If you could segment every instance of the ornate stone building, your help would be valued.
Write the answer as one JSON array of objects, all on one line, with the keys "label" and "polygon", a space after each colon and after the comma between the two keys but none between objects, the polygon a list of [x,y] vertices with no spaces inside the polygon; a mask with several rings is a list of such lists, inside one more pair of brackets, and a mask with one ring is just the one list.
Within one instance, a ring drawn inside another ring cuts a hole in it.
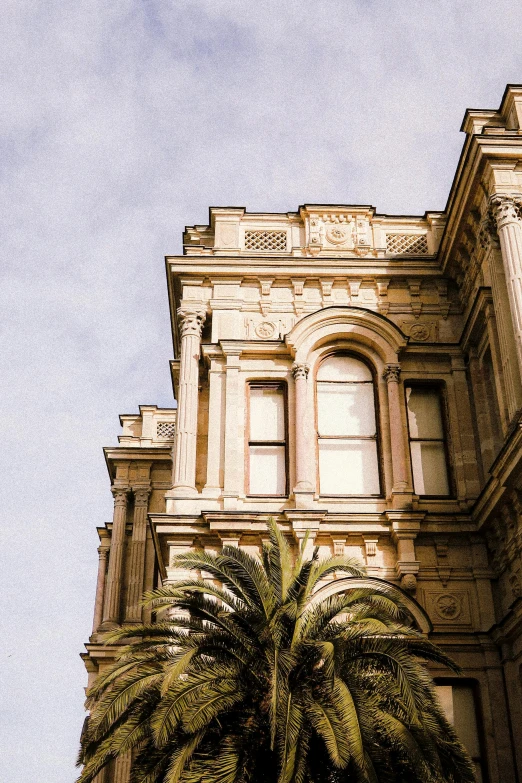
[{"label": "ornate stone building", "polygon": [[[498,110],[467,110],[461,130],[467,134],[445,211],[415,217],[382,215],[370,206],[308,204],[286,214],[248,213],[242,208],[211,208],[209,224],[185,229],[183,256],[166,258],[175,357],[171,364],[177,411],[141,406],[139,415],[123,415],[119,446],[105,450],[114,499],[114,520],[100,530],[100,562],[93,632],[84,657],[91,678],[115,656],[99,632],[121,622],[141,622],[141,591],[178,578],[172,555],[191,546],[217,551],[226,541],[257,553],[270,515],[276,518],[290,539],[297,542],[310,530],[309,546],[317,545],[322,553],[346,553],[364,560],[372,584],[384,580],[404,592],[417,625],[461,664],[465,675],[458,681],[433,668],[441,699],[475,761],[478,781],[509,783],[522,779],[522,86],[509,85]],[[126,783],[130,761],[126,758],[104,773],[103,783]],[[344,589],[347,581],[339,578],[320,587],[325,593]]]}]

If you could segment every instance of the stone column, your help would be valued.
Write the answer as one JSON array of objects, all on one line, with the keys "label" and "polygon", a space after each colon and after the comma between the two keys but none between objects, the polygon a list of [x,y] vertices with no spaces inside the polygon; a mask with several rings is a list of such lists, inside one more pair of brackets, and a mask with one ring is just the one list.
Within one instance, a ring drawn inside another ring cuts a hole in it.
[{"label": "stone column", "polygon": [[114,511],[108,570],[106,584],[102,629],[106,630],[120,623],[120,603],[123,574],[124,555],[128,489],[113,487],[112,491],[114,498]]},{"label": "stone column", "polygon": [[391,442],[393,481],[392,495],[394,496],[394,505],[401,506],[411,502],[410,496],[412,491],[410,482],[407,456],[406,435],[403,423],[400,389],[400,364],[386,364],[383,376],[387,384]]},{"label": "stone column", "polygon": [[294,491],[296,498],[296,504],[300,506],[305,505],[313,498],[313,485],[310,480],[309,455],[310,451],[307,409],[308,383],[309,365],[305,363],[294,363],[292,369],[295,385],[295,466],[296,484]]},{"label": "stone column", "polygon": [[103,613],[103,607],[107,568],[107,562],[109,551],[109,546],[100,545],[97,550],[99,558],[97,581],[94,613],[92,633],[96,633],[101,625]]},{"label": "stone column", "polygon": [[130,555],[129,582],[127,595],[126,622],[140,623],[142,619],[142,608],[140,604],[144,588],[145,546],[146,546],[148,501],[150,494],[150,488],[134,489],[134,515]]},{"label": "stone column", "polygon": [[181,497],[195,495],[196,455],[197,428],[200,339],[206,312],[203,307],[179,307],[178,314],[181,336],[180,369],[176,429],[174,449],[173,484],[173,494]]},{"label": "stone column", "polygon": [[513,323],[518,362],[518,376],[519,380],[522,370],[522,223],[521,219],[522,211],[522,197],[518,195],[511,196],[496,194],[491,197],[490,202],[491,209],[497,228],[506,278],[511,315]]},{"label": "stone column", "polygon": [[517,370],[517,350],[512,321],[509,312],[509,295],[504,267],[497,236],[494,232],[493,221],[488,221],[490,246],[489,263],[492,294],[495,317],[493,327],[496,327],[500,351],[501,374],[508,411],[508,422],[512,419],[522,403],[522,384],[520,374]]}]

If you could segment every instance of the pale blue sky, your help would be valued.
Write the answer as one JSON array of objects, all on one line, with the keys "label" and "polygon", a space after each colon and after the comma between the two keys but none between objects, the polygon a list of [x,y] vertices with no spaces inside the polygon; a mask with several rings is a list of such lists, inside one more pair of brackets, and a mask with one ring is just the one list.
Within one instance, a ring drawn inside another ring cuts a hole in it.
[{"label": "pale blue sky", "polygon": [[3,0],[1,13],[2,96],[0,101],[2,280],[0,290],[3,465],[2,624],[0,638],[2,783],[70,783],[75,777],[74,763],[83,715],[84,670],[79,655],[90,631],[97,564],[95,528],[111,518],[111,496],[101,448],[116,442],[119,413],[136,411],[140,402],[172,406],[168,366],[171,350],[163,256],[180,252],[183,225],[207,222],[208,205],[239,205],[254,211],[290,211],[303,202],[372,203],[381,212],[416,213],[444,207],[463,139],[458,130],[466,107],[497,108],[507,82],[522,82],[522,6],[517,0],[416,2],[372,0],[258,2],[206,0]]}]

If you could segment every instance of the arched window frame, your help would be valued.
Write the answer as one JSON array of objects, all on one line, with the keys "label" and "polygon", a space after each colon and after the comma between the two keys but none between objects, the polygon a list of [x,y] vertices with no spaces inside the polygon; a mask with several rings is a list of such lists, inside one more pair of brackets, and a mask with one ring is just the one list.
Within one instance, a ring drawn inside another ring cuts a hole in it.
[{"label": "arched window frame", "polygon": [[[362,353],[344,348],[333,348],[321,355],[314,368],[313,380],[314,386],[313,390],[314,402],[314,419],[316,479],[316,485],[318,489],[318,494],[323,497],[342,498],[382,498],[384,494],[383,490],[384,484],[383,456],[382,451],[381,420],[379,406],[379,387],[376,370],[372,363]],[[376,449],[379,492],[371,494],[346,494],[338,493],[334,494],[321,492],[319,457],[319,443],[320,437],[318,423],[318,375],[321,365],[328,359],[335,356],[345,356],[353,358],[365,365],[371,374],[376,428]]]}]

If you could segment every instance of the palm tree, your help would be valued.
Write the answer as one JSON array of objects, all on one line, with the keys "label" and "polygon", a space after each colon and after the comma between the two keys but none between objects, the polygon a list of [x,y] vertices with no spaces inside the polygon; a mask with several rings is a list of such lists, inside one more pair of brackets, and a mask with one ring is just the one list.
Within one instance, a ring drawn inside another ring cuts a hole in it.
[{"label": "palm tree", "polygon": [[311,559],[304,559],[305,541],[294,563],[289,546],[275,522],[271,521],[261,560],[235,547],[225,546],[219,555],[196,550],[177,556],[175,566],[197,572],[194,579],[183,580],[146,594],[146,602],[157,610],[167,609],[165,620],[137,627],[124,627],[109,634],[109,643],[127,643],[115,664],[97,680],[88,693],[87,706],[91,712],[82,739],[79,763],[85,765],[77,783],[90,783],[109,761],[122,753],[133,753],[132,783],[430,783],[473,783],[472,764],[439,706],[424,661],[436,662],[457,670],[452,660],[409,625],[408,611],[392,589],[352,589],[311,603],[310,599],[320,581],[339,573],[360,577],[365,571],[357,562],[342,556],[319,560],[316,548]]}]

